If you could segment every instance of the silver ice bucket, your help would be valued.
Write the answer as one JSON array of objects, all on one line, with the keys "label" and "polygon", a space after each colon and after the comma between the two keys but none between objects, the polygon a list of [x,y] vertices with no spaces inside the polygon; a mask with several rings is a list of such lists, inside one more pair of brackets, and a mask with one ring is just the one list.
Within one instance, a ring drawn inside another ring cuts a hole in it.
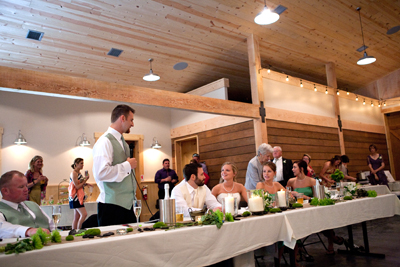
[{"label": "silver ice bucket", "polygon": [[160,220],[168,225],[172,225],[176,223],[176,214],[175,203],[175,199],[159,199],[160,216]]},{"label": "silver ice bucket", "polygon": [[325,187],[322,185],[315,185],[315,187],[314,185],[312,189],[313,191],[313,196],[314,198],[323,199],[326,197],[325,194]]}]

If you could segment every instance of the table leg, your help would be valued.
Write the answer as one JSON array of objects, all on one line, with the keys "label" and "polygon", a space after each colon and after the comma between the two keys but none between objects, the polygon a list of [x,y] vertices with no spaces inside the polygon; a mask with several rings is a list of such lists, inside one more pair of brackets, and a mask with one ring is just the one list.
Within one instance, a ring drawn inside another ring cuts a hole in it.
[{"label": "table leg", "polygon": [[362,222],[362,226],[364,243],[364,251],[362,251],[358,248],[354,248],[353,234],[351,225],[347,226],[349,238],[348,239],[348,249],[346,246],[346,250],[338,250],[338,253],[343,254],[348,254],[352,255],[363,256],[379,258],[385,258],[385,254],[371,253],[370,254],[369,247],[368,234],[366,224],[366,222]]}]

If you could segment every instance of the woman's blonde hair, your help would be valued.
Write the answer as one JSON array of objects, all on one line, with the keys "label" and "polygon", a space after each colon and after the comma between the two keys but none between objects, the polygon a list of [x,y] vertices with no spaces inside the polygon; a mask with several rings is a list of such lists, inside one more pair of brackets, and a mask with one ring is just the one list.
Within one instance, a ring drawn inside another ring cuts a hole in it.
[{"label": "woman's blonde hair", "polygon": [[[41,156],[37,155],[35,156],[34,156],[31,160],[29,164],[29,169],[31,172],[35,172],[34,167],[34,163],[38,160],[42,160],[43,162],[43,158]],[[41,169],[38,171],[42,172],[42,169]]]},{"label": "woman's blonde hair", "polygon": [[[222,164],[221,169],[226,165],[230,165],[232,167],[233,175],[234,173],[234,177],[233,179],[235,183],[236,181],[236,177],[238,173],[238,169],[236,165],[234,163],[228,162],[226,162]],[[221,176],[219,183],[223,183],[224,181],[222,177]]]}]

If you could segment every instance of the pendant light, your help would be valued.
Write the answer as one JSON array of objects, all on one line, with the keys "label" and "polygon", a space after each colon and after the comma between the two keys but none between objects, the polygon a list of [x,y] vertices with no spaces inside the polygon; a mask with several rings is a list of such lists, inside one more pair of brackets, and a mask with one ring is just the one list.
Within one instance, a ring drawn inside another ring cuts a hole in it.
[{"label": "pendant light", "polygon": [[156,149],[160,149],[162,147],[160,143],[158,141],[156,137],[154,137],[153,140],[151,147],[151,148]]},{"label": "pendant light", "polygon": [[160,79],[160,76],[156,74],[153,73],[152,67],[152,63],[153,59],[151,57],[148,61],[150,62],[150,72],[144,76],[143,75],[143,80],[148,81],[156,81]]},{"label": "pendant light", "polygon": [[266,25],[271,24],[279,20],[280,15],[268,9],[266,4],[266,0],[264,0],[264,8],[262,12],[261,12],[255,17],[254,22],[257,24],[262,25]]},{"label": "pendant light", "polygon": [[361,7],[358,7],[357,10],[359,13],[360,23],[362,36],[363,42],[363,49],[364,53],[362,58],[360,58],[357,62],[358,65],[367,65],[372,63],[376,61],[376,60],[377,59],[372,56],[368,56],[367,51],[366,53],[366,49],[367,47],[365,45],[363,31],[361,19],[361,12],[360,14]]}]

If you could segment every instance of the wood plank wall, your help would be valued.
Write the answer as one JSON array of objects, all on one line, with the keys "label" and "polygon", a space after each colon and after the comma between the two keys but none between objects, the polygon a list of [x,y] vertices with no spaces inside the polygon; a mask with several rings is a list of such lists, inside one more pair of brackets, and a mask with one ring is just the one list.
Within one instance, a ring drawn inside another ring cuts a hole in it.
[{"label": "wood plank wall", "polygon": [[395,113],[386,114],[387,124],[389,129],[390,137],[390,145],[392,149],[393,161],[392,161],[394,166],[396,177],[393,176],[396,180],[400,180],[400,112],[393,112]]},{"label": "wood plank wall", "polygon": [[384,160],[385,166],[385,170],[390,170],[388,151],[385,134],[382,134],[366,132],[350,130],[343,130],[344,139],[346,154],[350,160],[349,166],[348,164],[349,175],[356,177],[357,172],[362,171],[369,171],[369,168],[367,164],[367,157],[370,153],[369,152],[369,147],[372,143],[378,148],[378,153],[382,154]]},{"label": "wood plank wall", "polygon": [[312,157],[310,164],[317,174],[318,175],[322,168],[324,163],[335,155],[340,155],[340,149],[338,132],[337,128],[310,125],[272,120],[267,120],[268,136],[269,144],[273,146],[280,146],[283,152],[282,154],[284,158],[290,159],[293,161],[301,159],[304,153],[308,154]]},{"label": "wood plank wall", "polygon": [[249,121],[212,130],[205,131],[198,134],[199,150],[201,160],[206,162],[210,176],[209,189],[219,183],[221,166],[225,162],[229,161],[235,163],[239,169],[237,177],[237,182],[244,184],[247,166],[250,159],[254,157],[256,153],[253,121]]}]

